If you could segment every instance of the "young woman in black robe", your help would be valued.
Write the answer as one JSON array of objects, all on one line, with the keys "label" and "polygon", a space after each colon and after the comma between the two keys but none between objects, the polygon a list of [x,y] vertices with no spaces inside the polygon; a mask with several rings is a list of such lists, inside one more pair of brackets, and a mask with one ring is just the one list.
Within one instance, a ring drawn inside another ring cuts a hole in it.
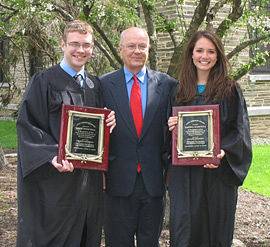
[{"label": "young woman in black robe", "polygon": [[[170,199],[170,247],[228,247],[232,244],[238,188],[244,181],[251,163],[252,156],[249,123],[245,100],[239,85],[228,77],[228,64],[221,41],[212,33],[205,31],[199,31],[192,37],[187,46],[179,80],[181,80],[172,97],[171,106],[182,106],[218,104],[220,110],[221,152],[217,157],[221,159],[219,167],[213,164],[205,164],[201,166],[177,166],[171,165],[168,174],[168,188]],[[168,121],[169,130],[173,130],[177,124],[177,117],[170,117]]]}]

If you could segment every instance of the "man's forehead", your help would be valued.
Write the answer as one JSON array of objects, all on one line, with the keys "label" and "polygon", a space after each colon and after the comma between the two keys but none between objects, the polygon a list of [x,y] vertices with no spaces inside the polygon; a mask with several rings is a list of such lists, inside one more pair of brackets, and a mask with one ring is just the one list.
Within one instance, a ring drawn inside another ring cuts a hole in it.
[{"label": "man's forehead", "polygon": [[91,33],[87,32],[88,33],[83,33],[78,31],[74,31],[72,32],[68,32],[67,34],[67,38],[75,38],[79,39],[83,38],[88,39],[92,41],[93,39],[93,35]]},{"label": "man's forehead", "polygon": [[143,29],[135,27],[134,27],[127,29],[122,32],[122,35],[125,36],[129,36],[133,35],[146,37],[148,36],[147,32]]},{"label": "man's forehead", "polygon": [[132,34],[129,35],[127,34],[128,35],[124,36],[122,41],[126,43],[148,43],[148,37],[144,35]]}]

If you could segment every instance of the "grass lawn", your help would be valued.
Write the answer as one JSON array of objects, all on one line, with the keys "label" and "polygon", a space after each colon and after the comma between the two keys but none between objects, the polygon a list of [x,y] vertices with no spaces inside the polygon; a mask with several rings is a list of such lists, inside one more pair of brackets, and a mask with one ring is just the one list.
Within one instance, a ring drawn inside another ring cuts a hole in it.
[{"label": "grass lawn", "polygon": [[270,145],[254,145],[253,148],[253,161],[247,177],[244,183],[243,187],[248,190],[254,192],[270,197]]},{"label": "grass lawn", "polygon": [[0,146],[4,148],[16,148],[17,144],[16,129],[16,125],[15,121],[9,121],[1,120],[0,123]]},{"label": "grass lawn", "polygon": [[[244,183],[243,187],[248,190],[263,195],[270,197],[270,145],[253,145],[253,161],[247,177]],[[16,132],[15,121],[0,121],[0,145],[4,148],[16,148],[17,143],[16,140]]]}]

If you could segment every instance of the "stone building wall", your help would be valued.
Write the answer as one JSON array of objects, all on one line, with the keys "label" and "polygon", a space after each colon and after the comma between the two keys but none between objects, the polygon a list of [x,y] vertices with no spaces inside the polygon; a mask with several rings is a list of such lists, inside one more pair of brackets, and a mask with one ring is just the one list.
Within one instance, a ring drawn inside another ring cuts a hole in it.
[{"label": "stone building wall", "polygon": [[3,94],[5,98],[10,92],[11,91],[13,96],[11,101],[8,105],[3,107],[0,101],[0,119],[14,119],[16,115],[18,108],[18,106],[21,100],[24,91],[27,84],[29,80],[28,75],[28,56],[29,55],[25,54],[25,57],[17,62],[15,66],[10,68],[11,79],[12,78],[14,78],[14,81],[9,84],[11,84],[15,84],[16,87],[15,91],[13,86],[12,85],[10,90],[10,86],[8,83],[4,82],[0,89],[0,97],[1,99]]},{"label": "stone building wall", "polygon": [[0,89],[0,95],[9,93],[8,92],[11,84],[11,89],[9,90],[13,91],[14,89],[13,83],[17,89],[16,89],[14,94],[12,100],[11,104],[7,107],[11,108],[15,108],[16,106],[19,102],[21,98],[21,96],[24,91],[29,79],[28,76],[28,57],[26,54],[25,57],[20,59],[15,65],[15,66],[10,68],[10,73],[12,80],[10,83],[4,82]]},{"label": "stone building wall", "polygon": [[21,96],[24,91],[27,84],[29,80],[29,67],[27,66],[28,64],[28,55],[25,55],[24,60],[22,58],[11,71],[14,78],[16,78],[16,85],[19,91],[18,90],[18,94],[14,95],[15,96],[13,101],[12,102],[13,104],[17,104],[20,102]]},{"label": "stone building wall", "polygon": [[264,81],[259,80],[255,81],[248,80],[248,83],[245,84],[243,90],[246,101],[249,111],[250,126],[251,132],[253,138],[265,138],[270,139],[270,96],[269,92],[270,86],[270,74],[267,80],[262,80]]},{"label": "stone building wall", "polygon": [[268,114],[268,115],[249,116],[250,122],[250,124],[251,134],[253,138],[257,138],[257,137],[261,138],[265,138],[269,139],[270,135],[270,115]]},{"label": "stone building wall", "polygon": [[265,106],[269,106],[270,108],[270,92],[269,94],[270,86],[270,74],[268,80],[260,81],[253,81],[255,82],[249,81],[249,83],[245,85],[245,90],[244,92],[247,103],[248,106],[252,107]]}]

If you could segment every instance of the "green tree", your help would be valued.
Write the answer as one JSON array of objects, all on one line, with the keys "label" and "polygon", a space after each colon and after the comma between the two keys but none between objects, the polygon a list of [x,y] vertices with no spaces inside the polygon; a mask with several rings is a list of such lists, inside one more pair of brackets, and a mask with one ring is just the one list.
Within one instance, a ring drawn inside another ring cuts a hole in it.
[{"label": "green tree", "polygon": [[[59,57],[58,43],[61,29],[65,21],[77,18],[84,19],[92,25],[95,31],[95,60],[89,65],[94,73],[99,74],[121,67],[122,62],[118,51],[119,33],[127,27],[134,25],[144,26],[149,33],[151,46],[149,58],[150,68],[157,69],[158,53],[158,36],[162,33],[167,33],[171,40],[172,55],[166,72],[177,79],[181,67],[182,57],[187,41],[193,33],[200,29],[207,29],[213,31],[222,39],[225,44],[235,35],[235,30],[247,30],[238,44],[226,55],[233,64],[237,59],[240,53],[247,48],[261,47],[269,43],[270,39],[269,25],[270,27],[269,0],[221,0],[217,1],[203,0],[193,1],[193,12],[191,18],[186,18],[185,9],[186,2],[182,0],[169,1],[163,0],[63,0],[56,1],[50,0],[2,0],[0,7],[0,39],[9,37],[13,56],[9,56],[9,64],[15,64],[21,56],[27,53],[33,55],[32,66],[38,65],[39,68],[33,68],[31,74],[45,65],[56,63]],[[235,79],[240,78],[257,66],[265,64],[269,61],[270,51],[257,50],[256,55],[251,57],[244,63],[234,63],[232,74]],[[163,11],[167,5],[173,2],[175,6],[176,14],[173,19]],[[221,18],[221,14],[226,12],[226,14]]]}]

